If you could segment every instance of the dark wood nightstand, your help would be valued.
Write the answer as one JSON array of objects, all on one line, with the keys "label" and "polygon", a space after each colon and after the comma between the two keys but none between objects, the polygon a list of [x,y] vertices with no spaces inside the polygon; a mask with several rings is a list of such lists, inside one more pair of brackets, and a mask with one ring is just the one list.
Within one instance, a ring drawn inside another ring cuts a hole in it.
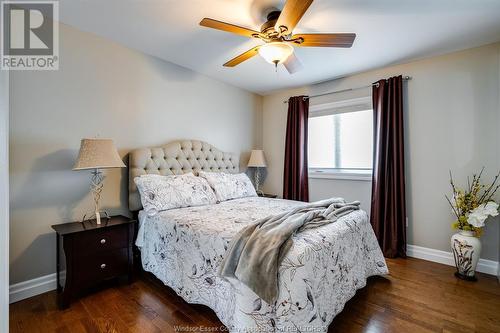
[{"label": "dark wood nightstand", "polygon": [[[60,224],[51,226],[56,231],[57,265],[57,282],[58,302],[61,309],[69,307],[71,299],[82,291],[96,285],[105,280],[120,277],[127,277],[129,282],[132,282],[133,262],[133,251],[132,253],[135,220],[124,216],[115,216],[108,219],[102,219],[102,224],[97,225],[95,220]],[[66,276],[64,288],[61,284],[60,276],[62,255],[61,248],[64,252],[66,267]]]},{"label": "dark wood nightstand", "polygon": [[277,198],[277,196],[278,195],[274,194],[258,193],[259,198],[260,197],[273,198]]}]

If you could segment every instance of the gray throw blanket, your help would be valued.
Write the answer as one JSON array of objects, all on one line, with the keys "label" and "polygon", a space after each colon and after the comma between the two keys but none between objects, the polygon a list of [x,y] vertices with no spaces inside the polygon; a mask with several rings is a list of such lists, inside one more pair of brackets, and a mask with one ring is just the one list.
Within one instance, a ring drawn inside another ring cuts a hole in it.
[{"label": "gray throw blanket", "polygon": [[245,228],[238,233],[230,244],[220,268],[220,276],[235,278],[246,285],[265,301],[269,304],[273,304],[278,296],[278,273],[279,267],[284,257],[293,244],[292,235],[308,228],[318,227],[325,224],[334,222],[340,217],[359,209],[359,201],[347,203],[341,198],[333,198],[326,200],[311,203],[277,215],[264,218]]}]

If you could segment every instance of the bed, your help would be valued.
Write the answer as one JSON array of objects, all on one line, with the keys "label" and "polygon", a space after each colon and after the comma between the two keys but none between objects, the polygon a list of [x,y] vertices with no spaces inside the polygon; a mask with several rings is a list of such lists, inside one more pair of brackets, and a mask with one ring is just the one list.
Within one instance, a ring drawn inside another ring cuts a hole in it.
[{"label": "bed", "polygon": [[225,252],[233,237],[248,224],[261,218],[286,211],[305,204],[301,202],[259,197],[250,197],[225,201],[214,205],[180,208],[163,211],[151,217],[144,214],[133,178],[143,174],[181,174],[189,172],[210,171],[239,173],[239,157],[234,154],[224,153],[209,144],[199,141],[187,140],[172,143],[163,147],[141,149],[131,152],[129,159],[129,206],[132,211],[139,212],[139,228],[136,243],[140,250],[143,270],[150,272],[189,303],[203,304],[211,308],[230,332],[273,331],[305,331],[326,332],[331,322],[357,290],[365,286],[367,277],[388,274],[388,269],[365,212],[361,210],[355,211],[333,223],[320,227],[306,230],[293,236],[293,246],[285,256],[279,268],[279,290],[277,302],[269,305],[244,285],[235,280],[222,279],[217,273]]}]

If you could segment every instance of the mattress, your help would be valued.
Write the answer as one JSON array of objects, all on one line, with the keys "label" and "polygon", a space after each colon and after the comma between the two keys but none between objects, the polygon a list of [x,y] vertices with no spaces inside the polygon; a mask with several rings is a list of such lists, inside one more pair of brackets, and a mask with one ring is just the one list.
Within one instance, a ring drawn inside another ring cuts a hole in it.
[{"label": "mattress", "polygon": [[328,225],[304,231],[293,236],[293,246],[284,258],[279,271],[279,295],[275,304],[267,304],[244,285],[235,280],[227,280],[218,276],[217,272],[230,242],[235,234],[250,223],[270,215],[279,213],[304,204],[300,202],[258,197],[252,197],[227,201],[214,205],[176,209],[161,212],[152,218],[140,213],[140,226],[136,244],[141,250],[141,259],[144,270],[152,273],[189,303],[203,304],[211,308],[230,332],[273,331],[303,331],[326,332],[331,322],[357,290],[365,286],[367,277],[374,275],[386,275],[388,271],[385,261],[365,212],[361,210],[351,213]]}]

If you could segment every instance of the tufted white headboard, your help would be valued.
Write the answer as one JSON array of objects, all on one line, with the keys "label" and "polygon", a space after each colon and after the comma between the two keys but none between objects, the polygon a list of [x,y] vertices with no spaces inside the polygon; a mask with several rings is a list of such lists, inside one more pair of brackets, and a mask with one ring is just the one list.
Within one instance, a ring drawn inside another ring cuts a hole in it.
[{"label": "tufted white headboard", "polygon": [[139,193],[134,182],[135,177],[146,174],[156,174],[165,175],[182,174],[192,172],[196,175],[201,171],[239,173],[239,154],[225,153],[205,142],[193,140],[175,141],[162,147],[137,149],[130,152],[128,165],[129,169],[129,210],[136,211],[142,209],[142,206]]}]

